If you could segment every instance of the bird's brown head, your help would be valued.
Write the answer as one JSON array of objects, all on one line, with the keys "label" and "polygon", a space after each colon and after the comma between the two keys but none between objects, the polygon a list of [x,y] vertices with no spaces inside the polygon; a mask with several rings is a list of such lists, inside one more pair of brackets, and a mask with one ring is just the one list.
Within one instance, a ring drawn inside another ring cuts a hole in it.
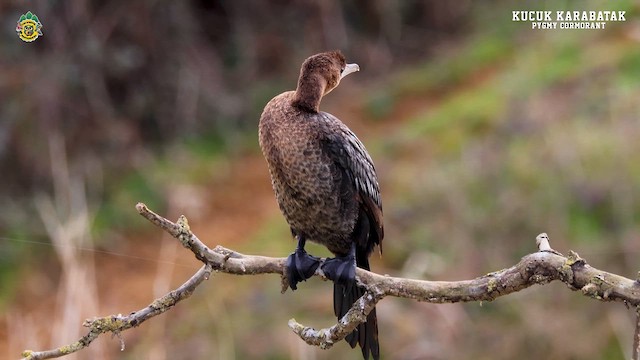
[{"label": "bird's brown head", "polygon": [[339,51],[331,51],[314,55],[306,59],[302,65],[295,96],[291,104],[305,111],[314,112],[318,112],[318,108],[322,97],[327,94],[337,86],[342,78],[349,74],[359,70],[358,64],[347,64],[344,55]]}]

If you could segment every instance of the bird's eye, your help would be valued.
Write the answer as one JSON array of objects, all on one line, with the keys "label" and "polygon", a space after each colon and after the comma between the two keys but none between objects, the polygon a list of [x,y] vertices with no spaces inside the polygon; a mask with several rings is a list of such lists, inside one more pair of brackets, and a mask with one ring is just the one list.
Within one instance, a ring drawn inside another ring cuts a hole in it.
[{"label": "bird's eye", "polygon": [[344,72],[345,68],[346,67],[342,66],[340,71],[341,73]]}]

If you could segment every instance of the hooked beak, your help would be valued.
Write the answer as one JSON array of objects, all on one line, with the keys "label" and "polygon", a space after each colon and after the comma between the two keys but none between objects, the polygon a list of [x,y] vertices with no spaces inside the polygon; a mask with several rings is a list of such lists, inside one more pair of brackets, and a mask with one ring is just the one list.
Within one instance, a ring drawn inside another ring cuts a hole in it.
[{"label": "hooked beak", "polygon": [[345,67],[340,76],[340,80],[341,79],[350,74],[354,72],[356,72],[360,70],[359,65],[354,63],[352,64],[346,64]]}]

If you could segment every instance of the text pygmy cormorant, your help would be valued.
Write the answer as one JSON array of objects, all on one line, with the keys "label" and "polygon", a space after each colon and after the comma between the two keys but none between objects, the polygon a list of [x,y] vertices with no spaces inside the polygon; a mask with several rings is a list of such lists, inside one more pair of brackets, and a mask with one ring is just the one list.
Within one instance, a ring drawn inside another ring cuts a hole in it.
[{"label": "text pygmy cormorant", "polygon": [[[291,288],[295,290],[298,282],[311,278],[319,264],[319,259],[306,253],[304,246],[307,239],[325,246],[337,257],[324,262],[323,271],[334,283],[334,313],[340,319],[365,291],[355,283],[355,266],[370,270],[368,259],[375,245],[381,245],[383,235],[382,207],[378,182],[373,163],[363,144],[349,128],[333,115],[318,110],[321,98],[335,88],[343,77],[359,69],[358,64],[346,64],[344,56],[337,50],[308,57],[302,65],[296,91],[288,91],[273,98],[265,107],[260,119],[259,130],[260,146],[267,161],[276,198],[280,208],[298,242],[296,250],[286,259],[287,275]],[[368,315],[366,323],[361,324],[346,339],[351,346],[360,345],[364,358],[379,359],[379,348],[376,312],[374,308]]]}]

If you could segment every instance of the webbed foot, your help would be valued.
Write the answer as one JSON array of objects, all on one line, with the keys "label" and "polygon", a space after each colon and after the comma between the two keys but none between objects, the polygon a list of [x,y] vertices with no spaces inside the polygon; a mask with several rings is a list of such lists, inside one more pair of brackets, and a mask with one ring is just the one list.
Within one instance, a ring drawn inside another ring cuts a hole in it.
[{"label": "webbed foot", "polygon": [[355,254],[351,254],[341,257],[337,257],[325,260],[322,266],[322,270],[328,278],[338,284],[346,286],[348,288],[355,284],[356,261]]},{"label": "webbed foot", "polygon": [[285,264],[287,279],[292,290],[296,290],[298,282],[304,281],[313,276],[320,263],[320,259],[309,254],[302,248],[297,248],[295,252],[288,256]]}]

